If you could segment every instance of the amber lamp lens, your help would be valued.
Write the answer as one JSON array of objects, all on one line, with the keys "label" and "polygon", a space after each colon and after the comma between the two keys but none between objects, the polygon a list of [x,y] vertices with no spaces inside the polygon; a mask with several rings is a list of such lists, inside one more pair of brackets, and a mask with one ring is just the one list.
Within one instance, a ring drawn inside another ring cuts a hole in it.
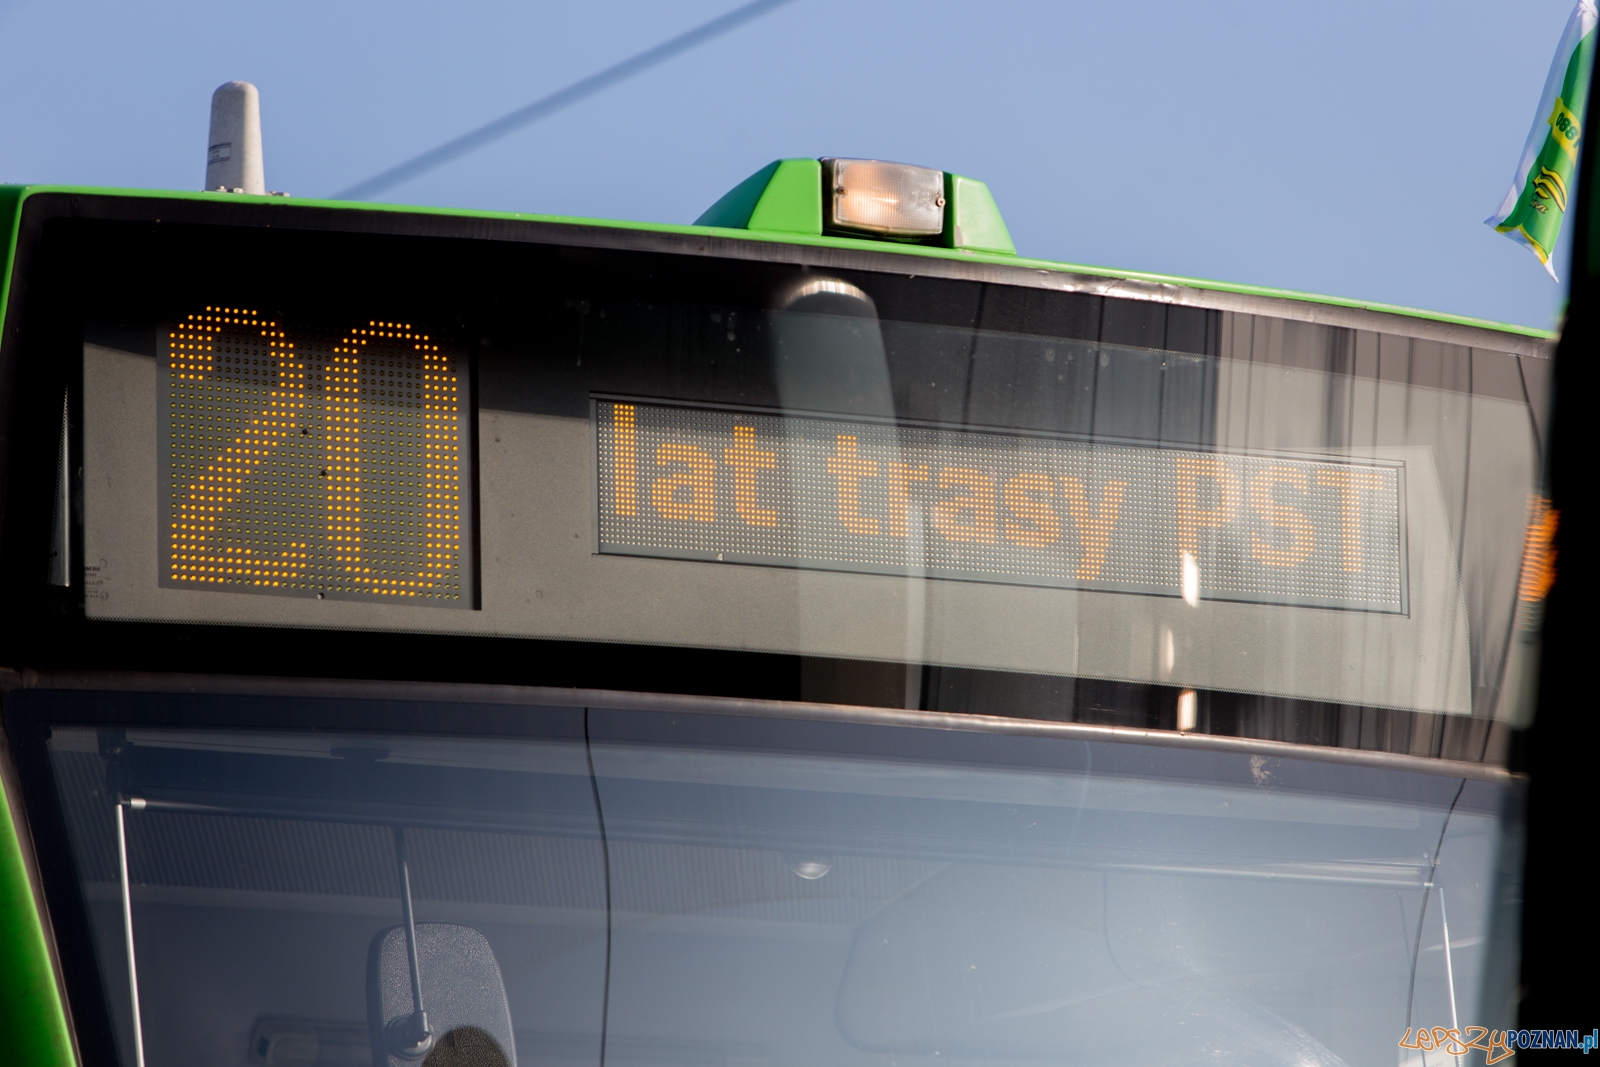
[{"label": "amber lamp lens", "polygon": [[852,159],[824,159],[825,200],[828,229],[898,237],[927,237],[942,234],[944,222],[944,172],[935,169],[881,161]]}]

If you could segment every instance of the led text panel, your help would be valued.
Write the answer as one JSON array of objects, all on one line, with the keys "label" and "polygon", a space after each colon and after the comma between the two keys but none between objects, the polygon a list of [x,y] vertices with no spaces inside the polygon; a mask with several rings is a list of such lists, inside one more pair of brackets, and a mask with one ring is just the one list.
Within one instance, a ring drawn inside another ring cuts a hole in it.
[{"label": "led text panel", "polygon": [[1406,612],[1403,464],[1174,449],[1049,437],[605,399],[596,401],[599,544],[602,553],[871,572],[1397,613]]}]

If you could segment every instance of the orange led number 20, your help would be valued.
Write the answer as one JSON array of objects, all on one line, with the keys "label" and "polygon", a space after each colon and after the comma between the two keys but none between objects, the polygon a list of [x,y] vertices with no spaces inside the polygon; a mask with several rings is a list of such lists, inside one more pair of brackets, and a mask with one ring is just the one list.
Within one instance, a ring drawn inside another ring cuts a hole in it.
[{"label": "orange led number 20", "polygon": [[465,491],[462,432],[466,388],[454,360],[432,338],[403,323],[373,321],[345,332],[331,343],[311,335],[293,336],[278,322],[251,309],[208,307],[167,330],[167,447],[171,485],[167,584],[308,594],[336,593],[460,602],[463,595]]}]

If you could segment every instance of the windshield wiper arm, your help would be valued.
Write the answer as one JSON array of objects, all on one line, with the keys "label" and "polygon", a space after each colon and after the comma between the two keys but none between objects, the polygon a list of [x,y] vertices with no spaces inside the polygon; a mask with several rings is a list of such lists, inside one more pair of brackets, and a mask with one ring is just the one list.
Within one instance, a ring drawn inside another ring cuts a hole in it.
[{"label": "windshield wiper arm", "polygon": [[389,1024],[387,1036],[391,1051],[402,1058],[421,1059],[432,1049],[434,1037],[429,1024],[423,1001],[409,873],[409,862],[404,827],[396,826],[393,831],[397,862],[401,903],[414,1010],[409,1016],[397,1018]]}]

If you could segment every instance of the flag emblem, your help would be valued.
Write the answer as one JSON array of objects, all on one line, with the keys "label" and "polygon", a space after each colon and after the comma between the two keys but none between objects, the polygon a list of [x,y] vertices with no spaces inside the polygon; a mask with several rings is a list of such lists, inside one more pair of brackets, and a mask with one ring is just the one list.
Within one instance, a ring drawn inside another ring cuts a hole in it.
[{"label": "flag emblem", "polygon": [[1529,135],[1514,179],[1498,211],[1485,223],[1533,251],[1553,279],[1557,277],[1551,258],[1568,207],[1569,189],[1576,174],[1596,38],[1597,13],[1594,0],[1579,0],[1566,26],[1546,83],[1535,123]]}]

